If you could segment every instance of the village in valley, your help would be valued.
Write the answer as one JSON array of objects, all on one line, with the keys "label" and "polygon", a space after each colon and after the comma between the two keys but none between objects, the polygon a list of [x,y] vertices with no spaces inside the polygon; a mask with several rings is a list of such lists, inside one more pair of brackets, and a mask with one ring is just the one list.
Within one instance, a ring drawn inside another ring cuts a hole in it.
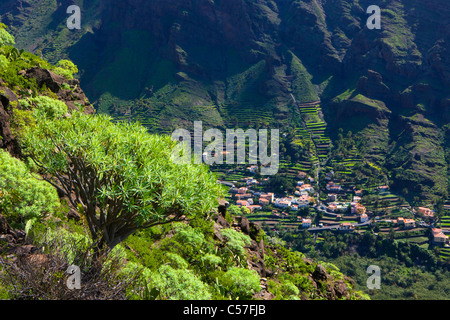
[{"label": "village in valley", "polygon": [[332,143],[326,129],[327,125],[323,119],[320,102],[298,103],[294,99],[301,122],[281,135],[279,172],[271,176],[261,175],[259,166],[242,163],[238,165],[218,165],[210,167],[217,175],[220,182],[228,188],[229,211],[233,214],[243,214],[272,234],[309,232],[314,235],[315,241],[321,241],[323,232],[347,233],[354,232],[362,234],[368,231],[374,234],[401,241],[413,243],[425,249],[433,249],[441,259],[450,259],[450,203],[444,199],[439,206],[432,202],[422,203],[419,198],[412,204],[390,188],[388,174],[375,162],[364,157],[360,151],[363,140],[348,132],[339,131],[336,142]]},{"label": "village in valley", "polygon": [[[396,201],[398,198],[393,197],[389,190],[389,186],[381,185],[370,190],[362,190],[352,186],[344,186],[335,180],[333,171],[327,172],[324,177],[323,188],[319,182],[305,172],[297,171],[295,187],[284,194],[278,194],[270,190],[270,178],[255,179],[257,166],[250,166],[245,169],[247,174],[240,179],[232,182],[221,180],[221,183],[229,188],[227,200],[233,212],[239,211],[266,229],[276,233],[283,229],[290,232],[302,232],[306,230],[319,236],[321,232],[327,231],[340,232],[357,232],[362,233],[368,230],[376,234],[380,233],[401,241],[411,241],[427,248],[437,246],[441,248],[441,254],[445,259],[450,252],[449,238],[450,226],[448,217],[443,217],[438,221],[433,208],[421,206],[417,207],[412,207],[407,204]],[[375,204],[364,200],[373,198],[375,194],[390,200]]]}]

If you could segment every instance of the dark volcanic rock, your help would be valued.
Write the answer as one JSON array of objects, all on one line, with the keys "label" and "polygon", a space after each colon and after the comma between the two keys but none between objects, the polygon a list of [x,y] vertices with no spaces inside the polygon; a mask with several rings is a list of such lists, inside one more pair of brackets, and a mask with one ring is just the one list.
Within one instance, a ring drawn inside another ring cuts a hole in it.
[{"label": "dark volcanic rock", "polygon": [[20,153],[18,144],[11,132],[10,120],[12,113],[12,109],[14,105],[18,106],[19,105],[17,96],[8,88],[0,86],[0,148],[6,149],[11,155],[16,156]]},{"label": "dark volcanic rock", "polygon": [[[24,76],[35,79],[39,87],[45,86],[57,95],[60,100],[64,101],[70,110],[79,110],[76,104],[83,106],[83,112],[87,114],[93,114],[95,111],[84,92],[80,87],[80,83],[78,79],[71,79],[69,80],[49,70],[36,67],[26,70]],[[64,84],[70,85],[70,89],[65,89]]]}]

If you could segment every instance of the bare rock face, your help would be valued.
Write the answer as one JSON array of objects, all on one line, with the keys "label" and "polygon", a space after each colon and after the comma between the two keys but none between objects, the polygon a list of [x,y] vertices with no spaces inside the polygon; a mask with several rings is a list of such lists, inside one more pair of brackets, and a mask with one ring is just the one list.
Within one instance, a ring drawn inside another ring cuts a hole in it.
[{"label": "bare rock face", "polygon": [[318,264],[315,269],[315,270],[312,275],[314,279],[322,281],[326,280],[328,277],[328,275],[326,271],[325,267],[321,266],[323,265]]},{"label": "bare rock face", "polygon": [[57,95],[60,100],[64,101],[70,110],[76,110],[81,111],[80,108],[82,108],[82,111],[87,114],[93,114],[95,111],[84,92],[80,87],[80,83],[78,79],[73,79],[69,80],[49,70],[37,67],[33,67],[24,72],[24,76],[35,79],[39,87],[45,86]]},{"label": "bare rock face", "polygon": [[17,245],[23,242],[25,238],[25,233],[20,230],[15,230],[11,228],[6,219],[1,213],[0,215],[0,250],[5,250],[10,252],[15,251]]},{"label": "bare rock face", "polygon": [[10,124],[10,120],[12,113],[12,109],[14,105],[19,105],[17,96],[7,87],[1,86],[2,82],[0,78],[0,148],[6,149],[11,155],[16,156],[19,154],[19,150],[17,142],[12,134]]},{"label": "bare rock face", "polygon": [[63,83],[67,82],[64,77],[56,74],[48,70],[37,67],[34,67],[26,71],[25,76],[29,78],[33,78],[37,80],[36,81],[39,87],[45,86],[53,92],[58,93],[61,89]]}]

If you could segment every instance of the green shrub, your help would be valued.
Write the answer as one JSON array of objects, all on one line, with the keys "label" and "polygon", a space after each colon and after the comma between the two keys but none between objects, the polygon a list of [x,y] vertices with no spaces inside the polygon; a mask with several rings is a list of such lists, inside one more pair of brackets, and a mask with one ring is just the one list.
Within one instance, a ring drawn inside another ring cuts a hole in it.
[{"label": "green shrub", "polygon": [[40,180],[36,175],[32,174],[24,163],[17,159],[10,156],[7,152],[0,150],[0,206],[1,210],[7,218],[12,223],[24,224],[25,221],[33,218],[40,219],[46,214],[52,214],[60,204],[56,189],[47,182]]},{"label": "green shrub", "polygon": [[166,258],[169,260],[168,264],[175,269],[187,269],[188,267],[188,263],[179,255],[171,252],[167,252],[166,254]]},{"label": "green shrub", "polygon": [[299,291],[298,287],[293,284],[293,283],[289,281],[286,281],[282,283],[281,290],[283,294],[284,297],[289,297],[291,300],[292,296],[298,296],[300,291]]},{"label": "green shrub", "polygon": [[33,115],[33,112],[30,110],[23,110],[16,108],[13,109],[13,114],[10,120],[11,131],[14,136],[19,137],[29,128],[35,125],[36,123],[36,119]]},{"label": "green shrub", "polygon": [[235,230],[231,228],[225,228],[220,230],[221,235],[225,238],[227,242],[227,246],[236,254],[243,255],[245,254],[245,246],[251,244],[251,239],[249,236]]},{"label": "green shrub", "polygon": [[150,287],[151,287],[159,291],[160,298],[166,300],[207,300],[211,298],[210,288],[198,278],[192,271],[184,269],[174,269],[167,265],[163,265],[158,270],[158,272],[152,275],[150,281]]},{"label": "green shrub", "polygon": [[71,61],[66,59],[59,60],[56,66],[59,67],[66,69],[72,72],[73,73],[78,73],[78,69],[76,65]]},{"label": "green shrub", "polygon": [[15,44],[15,40],[13,36],[9,33],[6,30],[6,25],[2,23],[0,23],[0,47],[2,46],[9,45],[13,45]]},{"label": "green shrub", "polygon": [[59,257],[71,264],[75,263],[76,260],[81,258],[89,249],[89,239],[86,235],[61,227],[53,228],[46,224],[39,224],[34,226],[30,234],[33,239],[33,243],[38,246],[44,246],[47,244],[52,244],[52,246],[58,246],[58,254],[63,255]]},{"label": "green shrub", "polygon": [[67,113],[68,109],[66,104],[62,101],[58,100],[45,96],[37,96],[37,97],[20,100],[20,104],[25,108],[34,109],[35,118],[39,119],[43,117],[54,118],[58,118]]},{"label": "green shrub", "polygon": [[219,282],[222,286],[233,299],[250,299],[253,294],[260,291],[260,278],[255,270],[246,269],[237,267],[232,267],[220,277]]},{"label": "green shrub", "polygon": [[199,230],[188,225],[184,225],[176,234],[174,237],[174,239],[183,244],[189,245],[195,247],[200,247],[204,244],[205,240],[204,236]]},{"label": "green shrub", "polygon": [[222,263],[222,258],[216,255],[208,253],[208,254],[203,255],[201,259],[202,262],[205,266],[214,268]]},{"label": "green shrub", "polygon": [[4,69],[8,67],[9,63],[9,61],[4,55],[0,54],[0,69]]}]

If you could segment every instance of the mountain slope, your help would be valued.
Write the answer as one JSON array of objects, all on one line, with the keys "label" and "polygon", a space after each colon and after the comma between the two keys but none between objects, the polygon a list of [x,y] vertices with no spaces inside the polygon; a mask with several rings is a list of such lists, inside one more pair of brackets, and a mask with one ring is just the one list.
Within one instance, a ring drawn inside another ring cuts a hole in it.
[{"label": "mountain slope", "polygon": [[[344,0],[340,1],[322,0],[266,0],[198,1],[176,0],[161,1],[125,0],[101,0],[77,3],[82,7],[82,31],[69,31],[65,26],[65,8],[75,2],[68,0],[24,1],[4,1],[0,6],[1,21],[10,26],[20,47],[40,52],[54,63],[65,56],[71,59],[79,66],[83,88],[100,112],[111,113],[119,119],[136,119],[153,131],[168,132],[179,126],[190,128],[193,120],[202,120],[206,126],[220,127],[241,126],[285,127],[293,124],[297,114],[291,93],[298,103],[321,100],[329,135],[335,140],[339,127],[366,140],[365,157],[388,170],[393,189],[411,198],[417,196],[428,198],[446,196],[448,192],[448,126],[450,119],[450,62],[447,58],[450,44],[450,31],[447,24],[450,13],[446,0]],[[366,26],[368,6],[376,4],[382,8],[382,30],[369,30]]]},{"label": "mountain slope", "polygon": [[[77,191],[65,193],[60,177],[52,181],[43,179],[52,175],[39,160],[31,161],[30,150],[37,149],[48,134],[53,144],[59,133],[47,131],[52,127],[61,127],[66,120],[81,117],[89,122],[100,119],[72,74],[77,68],[69,61],[61,61],[55,66],[29,52],[19,51],[13,46],[14,40],[0,24],[0,268],[0,298],[5,299],[30,300],[155,299],[165,300],[230,299],[364,299],[368,296],[354,289],[354,282],[343,274],[333,265],[310,260],[300,253],[291,251],[279,243],[279,239],[266,237],[260,227],[241,216],[232,216],[226,209],[226,204],[222,200],[216,209],[218,193],[213,192],[218,180],[212,174],[210,187],[193,182],[196,192],[200,188],[215,200],[213,204],[202,203],[202,214],[195,216],[183,215],[183,219],[136,229],[116,243],[113,249],[104,252],[98,246],[81,201],[70,199]],[[134,126],[131,130],[119,133],[129,145],[152,137],[142,127]],[[95,205],[94,217],[102,222],[98,201],[107,187],[103,178],[92,189]],[[98,168],[91,164],[87,170],[89,178],[84,179],[80,170],[70,181],[76,180],[84,195],[90,179],[98,173]],[[85,143],[99,127],[97,122],[87,138],[82,138],[87,126],[81,125],[74,134],[77,145],[86,152]],[[51,145],[50,150],[41,151],[40,155],[53,161],[59,156],[50,155],[53,150],[59,155],[67,150],[68,144],[66,139],[62,146]],[[66,274],[77,266],[81,274],[79,290],[73,290],[69,284],[73,274]],[[106,218],[110,227],[114,220],[127,224],[139,219],[135,215],[125,218],[123,206],[117,219]],[[40,123],[44,128],[45,134],[33,142],[30,148],[26,147],[27,136],[39,137],[34,130]],[[121,162],[110,154],[116,147],[108,147],[100,161]],[[81,158],[78,154],[74,162],[57,159],[59,165],[68,167],[71,172]],[[100,126],[114,130],[119,126],[108,119],[102,117],[105,121]],[[182,201],[192,200],[192,193],[183,197],[176,189],[176,198]],[[115,153],[117,157],[126,157],[131,152],[118,148]],[[178,215],[178,206],[169,200],[169,208]],[[68,128],[76,126],[74,121],[60,133],[67,138]],[[134,139],[129,137],[137,129],[144,135]],[[160,216],[161,211],[148,204],[155,215]],[[158,157],[158,150],[151,150],[152,161]],[[156,193],[167,194],[163,183]],[[171,169],[159,166],[157,170],[168,173]],[[123,187],[124,179],[118,179],[121,185],[113,194]],[[190,212],[199,202],[194,200],[195,204],[188,207]],[[138,188],[151,189],[143,183]],[[193,180],[200,176],[193,172]],[[106,139],[96,145],[107,143]],[[144,162],[137,160],[142,168]],[[136,180],[136,174],[130,178]]]}]

